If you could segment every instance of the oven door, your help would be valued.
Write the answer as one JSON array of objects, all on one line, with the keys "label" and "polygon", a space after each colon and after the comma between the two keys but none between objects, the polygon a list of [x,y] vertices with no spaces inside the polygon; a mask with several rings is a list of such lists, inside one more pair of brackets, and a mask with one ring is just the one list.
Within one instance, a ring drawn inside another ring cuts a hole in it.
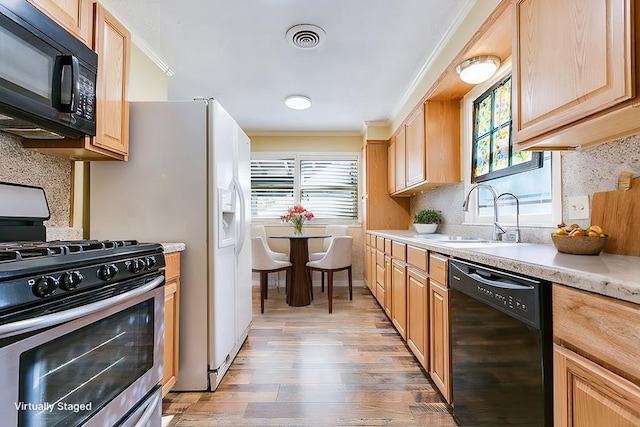
[{"label": "oven door", "polygon": [[[98,309],[62,324],[6,338],[2,342],[11,342],[0,348],[0,378],[4,379],[0,394],[0,411],[3,415],[3,424],[22,426],[75,426],[84,425],[109,426],[119,424],[147,399],[162,378],[163,333],[164,325],[164,276],[160,275],[152,279],[143,288],[147,290],[141,294],[138,289],[111,298],[87,305]],[[41,317],[65,316],[65,311]]]}]

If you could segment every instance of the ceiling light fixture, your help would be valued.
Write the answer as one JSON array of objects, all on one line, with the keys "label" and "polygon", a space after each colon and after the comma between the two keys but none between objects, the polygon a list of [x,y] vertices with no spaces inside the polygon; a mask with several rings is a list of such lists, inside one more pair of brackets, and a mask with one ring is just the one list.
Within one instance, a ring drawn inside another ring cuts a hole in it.
[{"label": "ceiling light fixture", "polygon": [[500,59],[495,56],[479,56],[468,59],[461,63],[456,67],[456,71],[461,79],[465,82],[471,84],[477,84],[488,80],[497,70],[500,64]]},{"label": "ceiling light fixture", "polygon": [[291,95],[286,97],[284,101],[287,107],[292,109],[301,110],[308,109],[311,105],[311,100],[309,97],[301,95]]}]

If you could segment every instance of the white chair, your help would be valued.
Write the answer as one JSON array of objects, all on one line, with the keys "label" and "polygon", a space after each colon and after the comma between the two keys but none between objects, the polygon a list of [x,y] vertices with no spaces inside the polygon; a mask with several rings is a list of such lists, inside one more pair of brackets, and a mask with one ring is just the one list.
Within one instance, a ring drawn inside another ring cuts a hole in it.
[{"label": "white chair", "polygon": [[289,284],[291,277],[292,264],[288,261],[276,260],[269,255],[269,250],[265,242],[262,237],[254,237],[251,239],[252,243],[252,271],[261,273],[260,274],[261,313],[264,313],[264,300],[268,298],[267,290],[268,274],[273,272],[286,271],[286,281],[285,285],[286,289],[286,295],[288,295]]},{"label": "white chair", "polygon": [[[262,237],[265,244],[268,252],[271,257],[276,260],[283,261],[288,261],[289,257],[286,253],[276,252],[272,250],[269,246],[268,239],[266,235],[266,231],[264,225],[257,225],[253,224],[251,227],[251,237]],[[279,289],[280,281],[280,274],[276,272],[276,279],[273,283],[275,284],[272,287]]]},{"label": "white chair", "polygon": [[326,253],[320,260],[314,261],[310,261],[306,264],[309,271],[315,270],[323,273],[327,273],[328,277],[327,283],[328,293],[329,313],[332,313],[333,281],[333,273],[342,270],[347,270],[348,276],[349,299],[352,300],[352,271],[351,266],[353,237],[349,236],[337,236],[332,239]]},{"label": "white chair", "polygon": [[[348,236],[348,225],[327,225],[325,229],[325,234],[332,236],[323,240],[323,251],[321,252],[309,253],[309,261],[316,261],[321,259],[326,253],[333,237],[340,236]],[[324,292],[324,273],[321,273],[321,291]],[[310,278],[311,282],[312,284],[312,278]]]},{"label": "white chair", "polygon": [[268,244],[268,239],[267,239],[265,227],[261,225],[251,225],[251,237],[262,237],[262,238],[266,245],[266,248],[269,254],[273,259],[283,261],[288,261],[289,257],[286,253],[276,252],[271,250]]}]

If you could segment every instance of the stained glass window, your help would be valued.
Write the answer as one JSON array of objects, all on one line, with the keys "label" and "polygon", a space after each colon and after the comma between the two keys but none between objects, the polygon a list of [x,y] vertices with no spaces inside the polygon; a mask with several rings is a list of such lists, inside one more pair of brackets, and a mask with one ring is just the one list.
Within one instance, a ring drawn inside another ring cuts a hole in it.
[{"label": "stained glass window", "polygon": [[542,167],[542,158],[539,152],[515,152],[513,148],[512,135],[511,96],[511,75],[492,87],[474,101],[474,121],[472,167],[472,182],[480,182],[532,169]]}]

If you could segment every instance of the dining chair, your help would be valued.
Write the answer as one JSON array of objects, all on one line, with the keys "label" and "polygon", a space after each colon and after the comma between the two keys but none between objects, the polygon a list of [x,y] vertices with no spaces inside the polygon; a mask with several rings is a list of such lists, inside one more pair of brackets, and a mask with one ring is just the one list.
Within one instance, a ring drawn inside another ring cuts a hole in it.
[{"label": "dining chair", "polygon": [[319,271],[322,273],[327,273],[328,280],[327,281],[329,313],[332,313],[333,283],[333,274],[338,271],[347,270],[348,276],[349,300],[352,300],[352,270],[351,266],[353,237],[349,236],[337,236],[332,238],[328,248],[325,254],[321,259],[314,261],[310,261],[306,264],[309,271]]},{"label": "dining chair", "polygon": [[[309,254],[309,261],[315,261],[320,260],[326,253],[333,237],[340,236],[348,236],[348,225],[327,225],[325,229],[325,234],[331,236],[323,240],[323,248],[322,252],[315,252]],[[324,284],[325,280],[324,273],[321,273],[321,292],[324,292]],[[310,280],[312,284],[312,279],[310,276]]]},{"label": "dining chair", "polygon": [[252,271],[260,273],[261,313],[264,313],[264,301],[267,297],[268,274],[273,272],[286,271],[285,287],[286,291],[285,294],[288,295],[288,290],[291,277],[292,264],[288,261],[278,260],[274,259],[270,256],[268,247],[262,237],[254,237],[251,239],[252,245]]},{"label": "dining chair", "polygon": [[[272,250],[269,246],[268,239],[266,233],[265,227],[262,225],[257,225],[253,224],[251,227],[251,237],[261,237],[265,243],[268,252],[270,257],[276,260],[283,261],[288,261],[289,257],[286,253],[276,252]],[[272,286],[279,290],[280,284],[280,274],[276,272],[276,277],[275,286]],[[268,296],[268,286],[267,288],[267,298]]]}]

